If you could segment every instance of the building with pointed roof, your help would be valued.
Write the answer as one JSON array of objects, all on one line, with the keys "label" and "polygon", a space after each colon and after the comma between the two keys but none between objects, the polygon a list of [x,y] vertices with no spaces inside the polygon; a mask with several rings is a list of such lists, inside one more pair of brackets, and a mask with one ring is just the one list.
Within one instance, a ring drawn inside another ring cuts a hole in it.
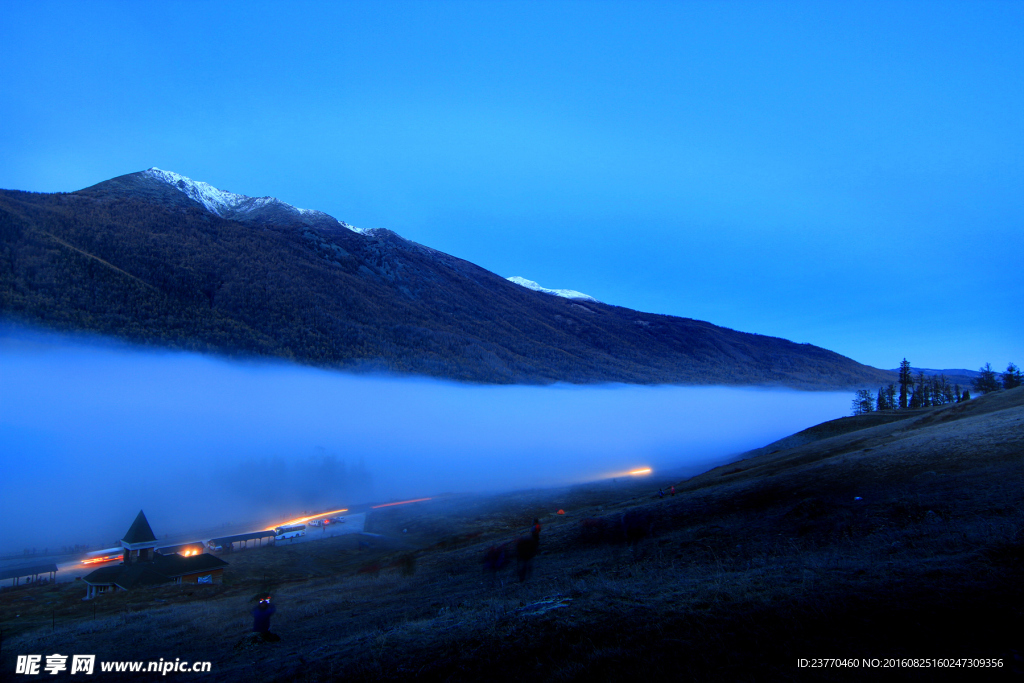
[{"label": "building with pointed roof", "polygon": [[142,510],[121,540],[123,562],[115,566],[101,567],[83,578],[88,587],[86,599],[91,599],[102,593],[120,590],[131,590],[147,586],[171,583],[220,583],[226,562],[210,554],[197,554],[186,557],[179,554],[162,555],[155,552],[158,542]]},{"label": "building with pointed roof", "polygon": [[141,510],[121,541],[121,545],[124,550],[124,564],[132,564],[139,561],[148,561],[152,560],[158,542],[142,510]]}]

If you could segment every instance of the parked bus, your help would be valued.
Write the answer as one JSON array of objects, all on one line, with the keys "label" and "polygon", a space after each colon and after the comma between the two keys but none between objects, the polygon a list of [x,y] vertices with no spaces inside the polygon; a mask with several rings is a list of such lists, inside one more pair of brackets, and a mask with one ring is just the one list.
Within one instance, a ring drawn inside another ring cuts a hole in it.
[{"label": "parked bus", "polygon": [[297,525],[295,526],[284,526],[275,528],[275,540],[280,540],[303,536],[305,535],[305,525]]}]

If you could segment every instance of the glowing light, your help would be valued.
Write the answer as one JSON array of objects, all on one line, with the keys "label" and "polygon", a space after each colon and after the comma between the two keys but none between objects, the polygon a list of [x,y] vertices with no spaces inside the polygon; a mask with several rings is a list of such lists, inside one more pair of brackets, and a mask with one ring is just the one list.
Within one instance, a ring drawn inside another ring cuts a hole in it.
[{"label": "glowing light", "polygon": [[429,498],[422,498],[384,504],[372,506],[373,509],[407,504],[412,503],[425,501],[433,499],[428,497]]},{"label": "glowing light", "polygon": [[340,510],[335,510],[294,519],[286,522],[267,527],[266,531],[272,531],[279,527],[301,524],[307,521],[339,513],[347,512],[349,509],[338,509]]},{"label": "glowing light", "polygon": [[102,563],[123,559],[123,555],[115,555],[117,556],[100,557],[83,560],[80,562],[84,565],[89,565],[93,564]]},{"label": "glowing light", "polygon": [[629,471],[628,474],[634,476],[646,475],[652,473],[652,470],[649,466],[644,468],[640,468]]}]

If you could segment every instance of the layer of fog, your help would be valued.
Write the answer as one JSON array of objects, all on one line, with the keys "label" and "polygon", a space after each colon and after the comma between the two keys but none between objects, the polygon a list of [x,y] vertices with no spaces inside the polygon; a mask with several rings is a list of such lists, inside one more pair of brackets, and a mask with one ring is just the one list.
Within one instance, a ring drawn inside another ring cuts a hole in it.
[{"label": "layer of fog", "polygon": [[192,354],[149,351],[0,327],[0,518],[0,553],[21,553],[23,548],[112,543],[121,536],[141,508],[159,536],[333,508],[362,502],[395,500],[451,492],[481,492],[553,485],[610,477],[636,467],[701,469],[814,424],[848,413],[850,394],[712,387],[566,386],[476,386],[421,379],[357,376],[284,364],[235,362]]}]

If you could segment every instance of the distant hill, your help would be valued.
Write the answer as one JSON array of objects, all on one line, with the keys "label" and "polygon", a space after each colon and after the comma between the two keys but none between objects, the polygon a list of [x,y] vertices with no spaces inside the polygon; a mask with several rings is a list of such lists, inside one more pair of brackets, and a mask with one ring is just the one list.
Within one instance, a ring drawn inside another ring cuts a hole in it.
[{"label": "distant hill", "polygon": [[[922,373],[926,376],[944,376],[949,384],[958,384],[964,389],[971,389],[974,380],[980,376],[981,372],[964,369],[932,369],[911,367],[911,371],[916,379],[918,373]],[[898,368],[891,371],[898,374]]]},{"label": "distant hill", "polygon": [[254,198],[223,191],[169,172],[152,169],[112,179],[78,192],[50,194],[0,190],[0,312],[5,318],[58,330],[90,331],[139,343],[220,354],[277,357],[323,367],[411,373],[458,380],[491,383],[599,382],[770,385],[823,389],[874,386],[894,380],[893,372],[869,367],[820,347],[722,328],[703,321],[640,312],[587,299],[573,299],[527,288],[468,262],[401,238],[388,230],[361,230],[318,211],[298,209],[271,197]]},{"label": "distant hill", "polygon": [[[922,372],[928,376],[946,375],[947,377],[958,376],[973,378],[979,377],[981,373],[975,370],[959,369],[932,369],[911,367],[911,371],[915,374]],[[891,371],[897,374],[899,369],[897,368]]]}]

